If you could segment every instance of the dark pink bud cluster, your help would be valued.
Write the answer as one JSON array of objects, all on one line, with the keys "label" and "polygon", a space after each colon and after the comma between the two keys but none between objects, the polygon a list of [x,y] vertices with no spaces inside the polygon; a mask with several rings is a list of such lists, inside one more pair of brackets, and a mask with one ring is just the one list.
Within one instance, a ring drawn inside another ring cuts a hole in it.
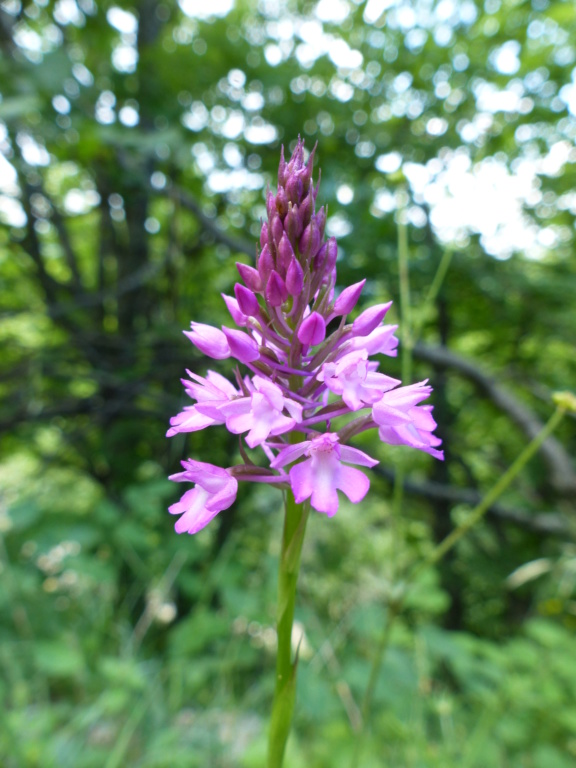
[{"label": "dark pink bud cluster", "polygon": [[[378,362],[368,359],[372,354],[396,355],[395,326],[381,324],[392,302],[367,308],[351,324],[346,320],[360,298],[365,279],[347,288],[335,299],[337,244],[334,238],[325,239],[326,211],[315,207],[318,190],[312,179],[316,146],[305,163],[304,143],[299,139],[288,163],[281,154],[276,195],[269,190],[266,199],[267,221],[262,225],[256,267],[237,263],[241,281],[234,286],[234,296],[223,296],[234,323],[243,330],[194,323],[186,335],[201,352],[216,359],[234,357],[251,372],[242,378],[237,372],[235,386],[211,370],[205,379],[190,373],[191,380],[184,380],[185,391],[196,402],[172,419],[169,436],[223,423],[231,433],[241,435],[249,450],[261,447],[269,465],[263,468],[252,461],[224,469],[189,460],[184,463],[185,470],[171,479],[197,483],[170,511],[181,516],[176,530],[194,533],[234,500],[238,480],[276,484],[280,488],[291,488],[298,503],[310,498],[312,507],[331,516],[338,510],[338,489],[354,502],[362,500],[370,484],[365,474],[346,463],[374,466],[374,459],[346,444],[353,436],[368,429],[376,429],[382,442],[408,445],[442,459],[430,406],[419,405],[432,391],[425,381],[405,387],[396,379],[377,372]],[[349,416],[338,429],[334,425],[342,416]],[[328,334],[328,324],[336,319],[336,327]]]}]

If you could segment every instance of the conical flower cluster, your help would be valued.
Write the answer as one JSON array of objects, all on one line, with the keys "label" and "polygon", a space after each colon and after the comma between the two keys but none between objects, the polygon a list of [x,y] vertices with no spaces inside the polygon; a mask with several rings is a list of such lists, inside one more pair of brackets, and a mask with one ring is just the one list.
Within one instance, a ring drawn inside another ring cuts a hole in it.
[{"label": "conical flower cluster", "polygon": [[311,507],[332,517],[338,508],[340,490],[354,503],[362,500],[370,487],[368,477],[350,464],[371,467],[379,462],[347,443],[364,430],[377,428],[380,439],[386,443],[408,445],[442,459],[430,405],[419,405],[432,391],[425,381],[403,387],[399,380],[378,372],[374,355],[396,356],[396,326],[382,324],[392,302],[367,308],[350,323],[347,318],[357,305],[365,280],[348,287],[335,298],[337,247],[335,238],[324,239],[326,213],[323,206],[316,212],[317,189],[312,180],[314,149],[305,164],[303,142],[299,139],[289,163],[281,154],[277,193],[267,192],[267,220],[262,227],[256,267],[237,264],[241,280],[234,288],[234,296],[223,296],[236,328],[218,328],[194,322],[185,334],[198,349],[213,359],[235,358],[250,372],[244,376],[237,372],[235,384],[212,370],[204,378],[192,372],[183,382],[187,395],[195,402],[172,419],[168,436],[223,424],[251,449],[260,448],[268,466],[260,466],[242,449],[244,464],[223,468],[190,459],[183,462],[184,470],[169,479],[196,484],[169,511],[180,516],[175,531],[195,533],[235,501],[238,481],[265,482],[292,489],[297,504],[310,499]]}]

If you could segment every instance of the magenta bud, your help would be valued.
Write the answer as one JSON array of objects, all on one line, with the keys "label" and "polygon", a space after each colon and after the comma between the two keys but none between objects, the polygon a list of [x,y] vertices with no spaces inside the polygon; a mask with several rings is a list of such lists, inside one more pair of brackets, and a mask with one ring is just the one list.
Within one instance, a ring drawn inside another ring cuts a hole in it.
[{"label": "magenta bud", "polygon": [[279,186],[276,197],[276,201],[275,203],[277,212],[282,219],[284,218],[288,211],[288,197],[286,191],[280,186]]},{"label": "magenta bud", "polygon": [[280,161],[278,171],[278,181],[280,185],[284,186],[286,182],[287,165],[285,161],[284,154],[284,148],[282,144],[281,150]]},{"label": "magenta bud", "polygon": [[326,211],[323,205],[315,216],[315,222],[321,238],[323,237],[326,223]]},{"label": "magenta bud", "polygon": [[257,360],[260,356],[258,345],[249,335],[241,331],[234,329],[228,329],[222,325],[222,330],[228,342],[231,355],[242,363],[249,363]]},{"label": "magenta bud", "polygon": [[268,224],[266,223],[262,223],[261,231],[260,236],[260,245],[262,248],[266,245],[268,244]]},{"label": "magenta bud", "polygon": [[289,238],[294,242],[299,238],[303,230],[303,222],[298,205],[290,206],[284,222],[284,228]]},{"label": "magenta bud", "polygon": [[323,268],[326,258],[327,247],[328,243],[324,243],[319,250],[314,258],[313,267],[314,272],[320,272]]},{"label": "magenta bud", "polygon": [[300,214],[302,222],[304,228],[309,223],[313,213],[314,209],[314,201],[311,190],[308,195],[305,197],[300,206]]},{"label": "magenta bud", "polygon": [[345,315],[352,311],[358,300],[366,280],[365,279],[344,289],[334,303],[333,312],[336,316]]},{"label": "magenta bud", "polygon": [[321,237],[314,220],[311,220],[307,227],[305,229],[299,241],[299,249],[302,254],[308,257],[314,257],[317,253],[321,244]]},{"label": "magenta bud", "polygon": [[295,255],[291,244],[285,233],[284,233],[278,245],[277,252],[277,267],[279,272],[285,275]]},{"label": "magenta bud", "polygon": [[275,270],[272,270],[267,283],[265,291],[265,297],[268,304],[273,307],[280,306],[287,298],[288,294],[285,282]]},{"label": "magenta bud", "polygon": [[301,176],[303,183],[304,193],[307,193],[310,185],[314,164],[314,157],[318,144],[317,141],[311,152],[307,163],[305,168],[302,172]]},{"label": "magenta bud", "polygon": [[382,320],[391,306],[393,302],[387,302],[389,303],[376,305],[366,310],[359,315],[353,323],[352,328],[352,334],[355,336],[365,336],[369,334],[379,326]]},{"label": "magenta bud", "polygon": [[266,205],[267,213],[269,220],[273,216],[276,210],[276,206],[275,197],[271,190],[268,188],[266,196]]},{"label": "magenta bud", "polygon": [[225,359],[229,357],[231,353],[229,345],[225,335],[221,330],[205,324],[192,322],[191,325],[192,331],[184,331],[184,335],[202,352],[209,357],[216,359]]},{"label": "magenta bud", "polygon": [[235,295],[241,312],[248,316],[258,316],[260,307],[258,301],[254,293],[244,286],[236,282],[234,289]]},{"label": "magenta bud", "polygon": [[277,247],[284,233],[284,228],[282,222],[279,215],[275,214],[270,221],[270,225],[273,241]]},{"label": "magenta bud", "polygon": [[304,143],[299,136],[297,143],[291,158],[287,166],[287,180],[289,175],[302,169],[303,165],[303,149]]},{"label": "magenta bud", "polygon": [[286,184],[286,193],[289,200],[294,204],[300,203],[304,191],[304,187],[302,179],[299,173],[293,173],[289,175]]},{"label": "magenta bud", "polygon": [[242,263],[236,263],[238,271],[247,288],[255,292],[261,291],[263,287],[262,281],[258,270]]},{"label": "magenta bud", "polygon": [[325,339],[326,333],[326,326],[324,318],[318,312],[312,312],[301,324],[297,334],[298,338],[302,344],[309,346],[317,345]]},{"label": "magenta bud", "polygon": [[271,254],[268,245],[265,245],[262,250],[259,256],[257,266],[261,278],[264,285],[267,281],[270,273],[274,267],[274,262]]},{"label": "magenta bud", "polygon": [[330,272],[334,269],[337,259],[338,251],[337,242],[335,237],[330,237],[326,244],[326,260],[324,266],[325,272]]},{"label": "magenta bud", "polygon": [[300,295],[302,291],[304,278],[303,270],[297,259],[293,257],[287,271],[286,280],[286,286],[289,293],[295,297]]},{"label": "magenta bud", "polygon": [[233,320],[236,325],[241,326],[245,326],[247,321],[247,317],[240,309],[237,300],[234,298],[225,294],[221,294],[222,297]]}]

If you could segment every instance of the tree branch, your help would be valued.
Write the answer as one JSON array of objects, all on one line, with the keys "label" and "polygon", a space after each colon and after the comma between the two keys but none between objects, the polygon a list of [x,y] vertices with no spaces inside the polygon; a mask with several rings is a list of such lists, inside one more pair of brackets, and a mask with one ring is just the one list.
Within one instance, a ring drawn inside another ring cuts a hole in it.
[{"label": "tree branch", "polygon": [[229,247],[232,251],[244,253],[251,257],[254,257],[255,251],[255,246],[247,241],[228,236],[224,231],[220,230],[214,221],[204,214],[199,203],[187,192],[178,188],[173,188],[170,192],[174,199],[187,209],[193,213],[200,222],[204,229],[210,232],[217,241]]}]

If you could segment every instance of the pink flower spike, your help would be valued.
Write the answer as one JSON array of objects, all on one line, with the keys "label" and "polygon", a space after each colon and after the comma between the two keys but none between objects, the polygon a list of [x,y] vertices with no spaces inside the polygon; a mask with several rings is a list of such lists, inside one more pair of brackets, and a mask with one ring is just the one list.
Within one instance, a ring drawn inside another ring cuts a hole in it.
[{"label": "pink flower spike", "polygon": [[326,433],[296,447],[300,449],[306,446],[304,452],[309,458],[302,462],[296,464],[290,469],[289,477],[296,502],[300,503],[309,498],[314,509],[331,517],[337,512],[339,504],[337,490],[341,490],[351,502],[358,503],[363,499],[369,488],[370,483],[365,474],[359,470],[341,464],[342,460],[352,460],[365,466],[373,466],[378,463],[362,452],[349,449],[343,455],[338,436],[332,433]]},{"label": "pink flower spike", "polygon": [[382,320],[392,305],[392,302],[387,302],[389,303],[376,305],[362,312],[358,318],[353,322],[352,333],[355,336],[366,336],[379,326]]},{"label": "pink flower spike", "polygon": [[241,331],[234,329],[229,329],[223,326],[222,329],[225,335],[229,345],[231,355],[242,363],[249,363],[259,359],[260,355],[258,344],[247,334]]},{"label": "pink flower spike", "polygon": [[197,348],[206,355],[215,359],[225,359],[230,357],[231,352],[226,337],[222,331],[206,324],[191,322],[192,332],[184,331],[184,333]]},{"label": "pink flower spike", "polygon": [[237,261],[236,266],[238,271],[244,283],[249,290],[255,292],[261,291],[263,287],[261,277],[257,269],[256,269]]},{"label": "pink flower spike", "polygon": [[234,290],[240,311],[247,316],[251,316],[254,317],[258,315],[260,309],[258,301],[254,293],[243,285],[236,283],[234,287]]},{"label": "pink flower spike", "polygon": [[271,270],[268,280],[265,291],[266,300],[270,306],[275,307],[279,306],[286,300],[288,293],[286,285],[280,275],[275,270]]},{"label": "pink flower spike", "polygon": [[301,343],[308,346],[313,346],[321,343],[325,339],[326,333],[326,326],[324,318],[317,312],[314,311],[303,321],[298,330],[298,338]]},{"label": "pink flower spike", "polygon": [[333,314],[337,316],[345,315],[353,310],[360,296],[366,281],[365,279],[344,289],[334,303]]},{"label": "pink flower spike", "polygon": [[169,513],[181,516],[175,525],[176,532],[193,534],[204,528],[219,512],[230,507],[236,498],[238,485],[237,480],[226,470],[204,462],[189,460],[182,463],[186,471],[170,476],[169,480],[177,482],[195,482],[196,486],[184,494],[179,501],[169,507]]}]

